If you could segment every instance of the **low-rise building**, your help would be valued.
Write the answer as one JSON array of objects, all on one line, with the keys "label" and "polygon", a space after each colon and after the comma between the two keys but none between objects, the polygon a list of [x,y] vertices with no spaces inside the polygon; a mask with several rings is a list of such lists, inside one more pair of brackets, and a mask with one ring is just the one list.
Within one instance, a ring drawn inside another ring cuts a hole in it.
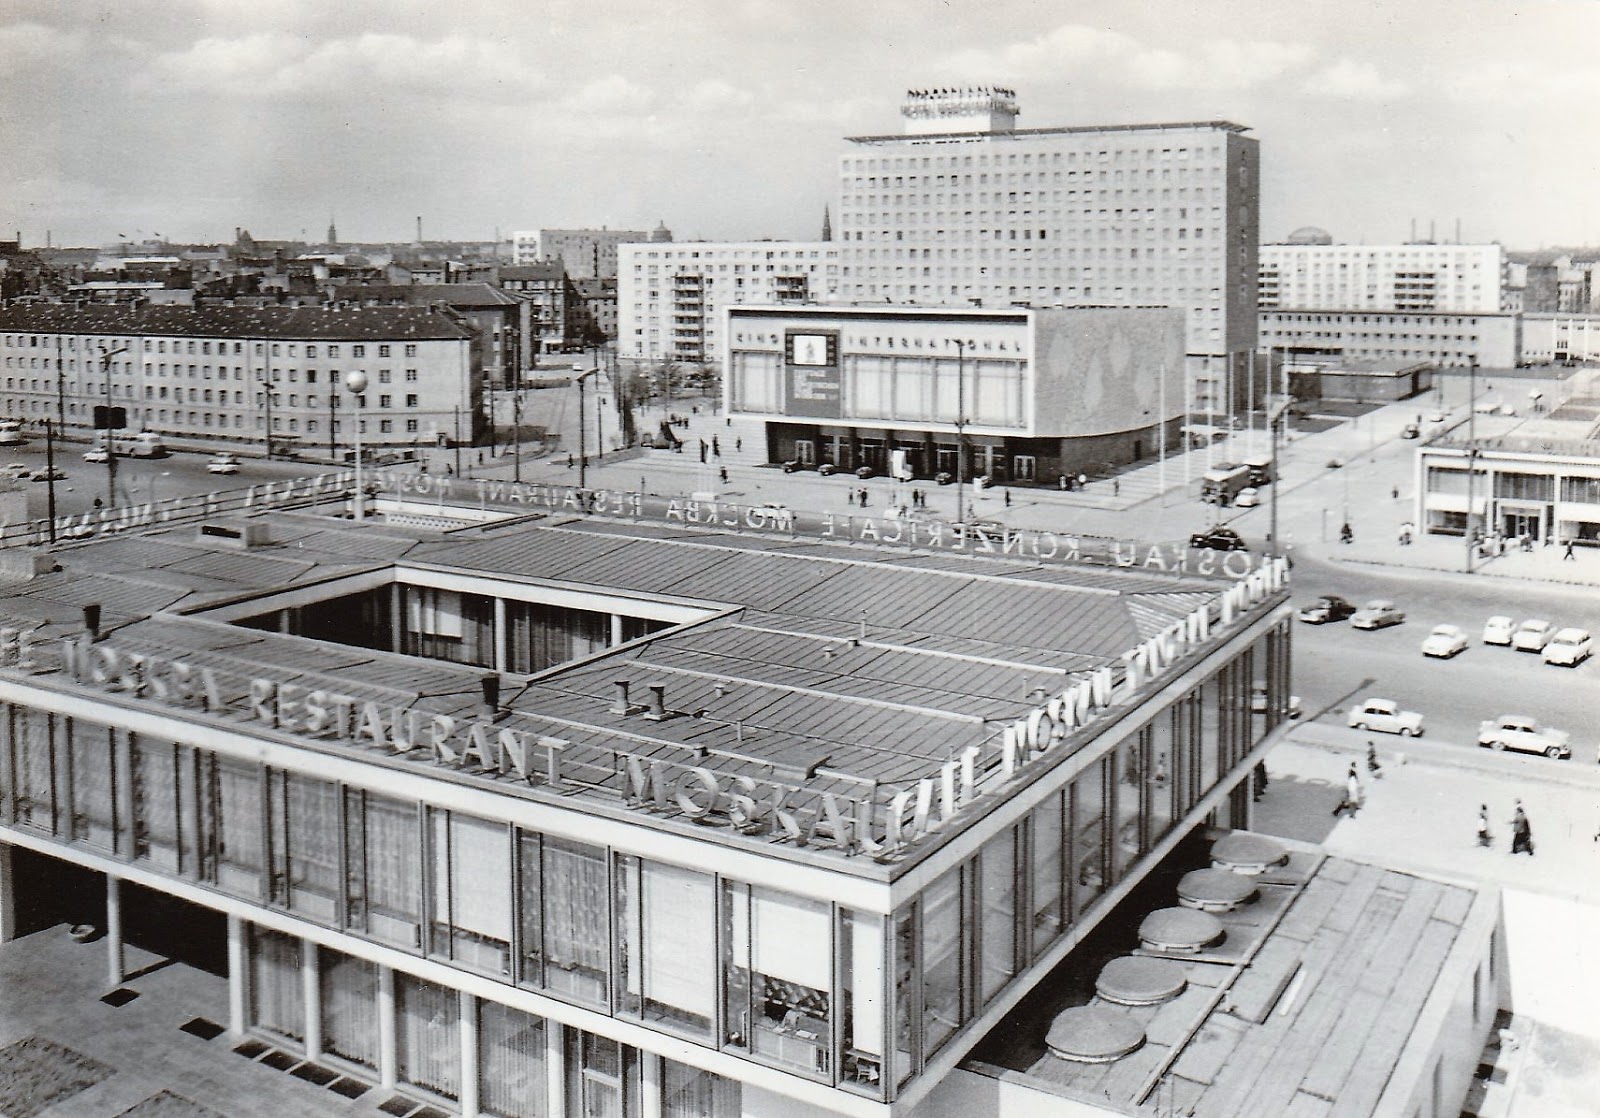
[{"label": "low-rise building", "polygon": [[1465,368],[1475,361],[1483,368],[1514,368],[1521,359],[1521,318],[1509,313],[1449,313],[1445,312],[1281,309],[1260,312],[1260,349],[1282,351],[1291,357],[1324,355],[1346,360],[1425,361],[1439,367]]},{"label": "low-rise building", "polygon": [[1468,439],[1459,431],[1454,436],[1434,440],[1420,448],[1417,455],[1417,521],[1429,533],[1456,535],[1481,534],[1513,541],[1526,536],[1539,545],[1573,543],[1600,547],[1600,440],[1591,437],[1562,439],[1536,434],[1507,434]]},{"label": "low-rise building", "polygon": [[1588,313],[1579,314],[1523,313],[1522,318],[1521,358],[1527,364],[1552,363],[1568,364],[1600,361],[1600,314]]}]

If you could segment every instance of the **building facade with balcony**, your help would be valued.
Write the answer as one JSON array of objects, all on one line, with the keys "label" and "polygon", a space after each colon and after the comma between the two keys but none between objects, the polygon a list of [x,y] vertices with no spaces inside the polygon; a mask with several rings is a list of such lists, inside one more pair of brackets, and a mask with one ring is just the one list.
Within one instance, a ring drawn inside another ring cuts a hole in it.
[{"label": "building facade with balcony", "polygon": [[1502,284],[1506,261],[1500,244],[1473,245],[1420,243],[1397,245],[1357,245],[1303,242],[1297,243],[1260,245],[1259,308],[1263,313],[1276,310],[1474,313],[1496,314],[1502,310]]},{"label": "building facade with balcony", "polygon": [[839,246],[831,242],[758,241],[742,243],[692,242],[629,244],[620,245],[617,296],[617,341],[619,357],[641,362],[715,363],[724,355],[723,312],[726,307],[749,304],[832,302],[839,294]]},{"label": "building facade with balcony", "polygon": [[843,300],[933,305],[1092,304],[1178,307],[1186,314],[1186,357],[1191,411],[1225,415],[1244,405],[1256,341],[1260,144],[1239,125],[1221,121],[1142,125],[1016,128],[1016,96],[1008,89],[977,87],[913,92],[903,106],[904,134],[852,137],[853,151],[841,159],[840,241]]},{"label": "building facade with balcony", "polygon": [[406,447],[452,441],[472,443],[481,428],[480,334],[465,320],[438,308],[111,307],[41,304],[0,309],[0,411],[38,430],[50,419],[68,436],[91,437],[94,406],[108,403],[126,408],[128,427],[220,450],[254,446],[276,453],[302,451],[340,457],[356,435],[349,414],[355,402],[342,387],[344,377],[356,369],[368,373],[369,388],[362,401],[361,438],[367,446]]},{"label": "building facade with balcony", "polygon": [[[1049,533],[894,536],[891,523],[864,517],[802,527],[750,507],[378,473],[377,534],[302,510],[83,541],[0,586],[0,934],[19,935],[62,919],[105,927],[109,965],[117,972],[125,939],[224,973],[229,993],[211,1010],[237,1038],[254,1037],[286,1068],[317,1066],[462,1115],[652,1118],[877,1118],[926,1112],[961,1059],[1178,847],[1207,826],[1246,827],[1253,809],[1247,777],[1288,709],[1291,635],[1284,563],[1238,555],[1200,563],[1179,548],[1102,546]],[[400,526],[410,505],[438,518],[429,533]],[[444,522],[457,505],[472,525],[454,532]]]},{"label": "building facade with balcony", "polygon": [[1183,314],[1176,309],[1123,307],[1015,308],[784,306],[733,306],[727,310],[726,411],[766,419],[768,460],[806,469],[822,465],[894,474],[897,460],[904,476],[1057,485],[1059,479],[1179,449],[1185,412]]}]

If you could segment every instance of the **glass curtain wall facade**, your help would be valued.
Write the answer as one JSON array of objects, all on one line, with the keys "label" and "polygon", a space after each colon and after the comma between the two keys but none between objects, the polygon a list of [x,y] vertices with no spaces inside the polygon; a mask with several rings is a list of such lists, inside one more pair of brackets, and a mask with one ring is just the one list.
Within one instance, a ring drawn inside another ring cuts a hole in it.
[{"label": "glass curtain wall facade", "polygon": [[[654,1029],[795,1076],[886,1101],[1088,917],[1097,897],[1143,871],[1142,864],[1225,778],[1242,779],[1249,750],[1281,719],[1288,695],[1289,623],[1285,618],[1119,736],[1101,735],[1046,773],[1042,800],[888,916],[441,807],[12,704],[0,711],[0,826],[132,864],[346,935]],[[457,991],[409,979],[395,984],[399,1078],[437,1095],[458,1096],[464,1072],[437,1059],[460,1048]],[[377,1062],[374,967],[324,949],[317,961],[324,1046],[356,1066]],[[250,1024],[290,1040],[303,1036],[306,982],[297,939],[262,930],[249,938]],[[573,1088],[629,1107],[629,1060],[597,1043],[568,1052]],[[494,1058],[526,1079],[545,1056],[530,1036],[538,1022],[496,1019]],[[729,1089],[687,1073],[674,1094],[685,1114]],[[1224,824],[1245,825],[1248,796],[1209,808]]]}]

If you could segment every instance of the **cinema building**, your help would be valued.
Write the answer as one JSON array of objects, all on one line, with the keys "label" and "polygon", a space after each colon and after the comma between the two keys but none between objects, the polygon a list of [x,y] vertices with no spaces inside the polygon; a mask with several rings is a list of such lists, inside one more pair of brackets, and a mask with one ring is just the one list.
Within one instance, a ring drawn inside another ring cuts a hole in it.
[{"label": "cinema building", "polygon": [[[1283,567],[1274,561],[1228,574],[1162,548],[1095,548],[1053,535],[895,534],[896,525],[838,517],[805,534],[734,506],[380,475],[379,520],[358,526],[304,507],[222,520],[205,514],[36,554],[12,550],[0,606],[0,930],[9,938],[60,922],[101,927],[113,986],[125,983],[125,942],[225,974],[228,998],[210,1011],[242,1058],[467,1115],[878,1116],[946,1113],[956,1065],[1154,873],[1252,815],[1246,778],[1287,709],[1291,638]],[[1297,854],[1274,871],[1313,879],[1314,856]]]},{"label": "cinema building", "polygon": [[1162,307],[981,308],[771,305],[727,308],[725,386],[728,412],[766,419],[768,460],[808,469],[823,464],[890,474],[898,450],[911,477],[989,478],[996,484],[1057,483],[1061,475],[1091,472],[1179,448],[1185,407],[1183,312]]}]

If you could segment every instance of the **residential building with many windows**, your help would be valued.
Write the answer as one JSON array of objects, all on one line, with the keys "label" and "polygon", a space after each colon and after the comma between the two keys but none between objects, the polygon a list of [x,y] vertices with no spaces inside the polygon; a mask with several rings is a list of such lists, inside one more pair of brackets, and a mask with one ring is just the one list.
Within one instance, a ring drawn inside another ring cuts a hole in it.
[{"label": "residential building with many windows", "polygon": [[1495,313],[1502,311],[1502,282],[1506,262],[1501,245],[1416,243],[1397,245],[1364,245],[1317,243],[1321,230],[1298,230],[1289,243],[1260,245],[1259,306],[1262,312],[1277,310],[1313,310],[1351,312]]},{"label": "residential building with many windows", "polygon": [[682,242],[620,245],[617,296],[617,345],[620,358],[652,362],[710,363],[722,360],[726,341],[721,335],[725,307],[748,304],[832,302],[838,297],[840,274],[839,246],[830,242],[759,241],[742,243]]},{"label": "residential building with many windows", "polygon": [[350,371],[365,371],[370,386],[362,399],[361,437],[366,446],[397,447],[474,440],[481,422],[480,334],[461,318],[435,308],[120,307],[38,304],[0,309],[0,412],[36,427],[51,419],[68,435],[91,436],[95,405],[125,407],[128,427],[216,448],[266,447],[270,430],[273,451],[324,451],[334,458],[353,443],[355,431],[347,414],[356,402],[342,386]]},{"label": "residential building with many windows", "polygon": [[1347,311],[1282,309],[1260,312],[1260,345],[1262,352],[1277,351],[1292,359],[1376,360],[1410,362],[1425,361],[1437,367],[1467,367],[1475,361],[1484,368],[1513,368],[1521,361],[1522,318],[1514,313],[1468,313],[1405,311]]},{"label": "residential building with many windows", "polygon": [[671,240],[663,225],[658,231],[595,229],[547,229],[512,233],[515,264],[559,263],[571,279],[616,279],[618,267],[618,246],[624,243]]},{"label": "residential building with many windows", "polygon": [[1256,347],[1259,145],[1243,126],[1222,121],[1018,129],[1016,95],[1005,89],[982,87],[912,92],[903,107],[904,134],[852,137],[853,151],[842,158],[838,225],[843,300],[931,305],[1169,305],[1184,309],[1191,412],[1228,414],[1248,398],[1249,354]]}]

